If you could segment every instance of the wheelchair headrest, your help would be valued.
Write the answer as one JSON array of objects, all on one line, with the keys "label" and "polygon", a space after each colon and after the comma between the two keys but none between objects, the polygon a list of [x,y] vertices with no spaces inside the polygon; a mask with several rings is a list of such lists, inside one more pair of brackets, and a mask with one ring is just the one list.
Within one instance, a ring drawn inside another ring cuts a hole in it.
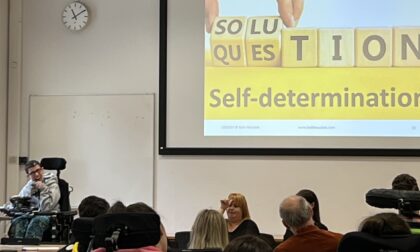
[{"label": "wheelchair headrest", "polygon": [[64,170],[66,167],[66,160],[63,158],[52,157],[48,158],[43,158],[41,161],[41,165],[44,169],[49,170]]},{"label": "wheelchair headrest", "polygon": [[94,230],[94,248],[102,247],[106,247],[105,240],[113,235],[114,231],[120,231],[118,239],[116,242],[119,249],[128,248],[137,248],[154,245],[158,243],[160,239],[160,219],[158,215],[153,213],[113,213],[99,216],[94,219],[93,232]]},{"label": "wheelchair headrest", "polygon": [[71,226],[72,233],[75,239],[75,241],[79,241],[79,243],[83,243],[88,244],[91,238],[91,235],[93,235],[93,228],[94,218],[90,217],[82,217],[75,219],[72,223],[72,228]]},{"label": "wheelchair headrest", "polygon": [[407,235],[396,235],[379,237],[371,234],[360,232],[351,232],[344,235],[340,243],[338,248],[338,252],[361,252],[384,251],[413,252],[417,252],[420,251],[420,236],[411,234]]},{"label": "wheelchair headrest", "polygon": [[366,202],[371,206],[381,208],[392,208],[397,209],[403,211],[415,211],[420,210],[420,191],[407,191],[403,190],[383,189],[372,189],[367,192],[366,197]]}]

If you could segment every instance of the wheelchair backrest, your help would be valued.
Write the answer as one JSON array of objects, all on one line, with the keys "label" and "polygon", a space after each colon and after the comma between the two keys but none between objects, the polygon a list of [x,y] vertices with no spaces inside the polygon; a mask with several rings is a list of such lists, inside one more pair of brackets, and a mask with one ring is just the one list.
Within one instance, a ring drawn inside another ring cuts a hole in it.
[{"label": "wheelchair backrest", "polygon": [[360,232],[351,232],[344,235],[340,243],[338,248],[338,252],[371,252],[376,251],[391,252],[416,252],[420,251],[420,236],[411,234],[407,235],[393,235],[383,236],[379,237],[371,234]]},{"label": "wheelchair backrest", "polygon": [[107,247],[106,241],[113,236],[113,235],[117,230],[120,234],[116,239],[114,245],[120,249],[129,248],[138,248],[156,245],[160,240],[160,219],[157,214],[149,213],[113,213],[99,216],[94,219],[93,229],[94,235],[94,248],[103,247]]}]

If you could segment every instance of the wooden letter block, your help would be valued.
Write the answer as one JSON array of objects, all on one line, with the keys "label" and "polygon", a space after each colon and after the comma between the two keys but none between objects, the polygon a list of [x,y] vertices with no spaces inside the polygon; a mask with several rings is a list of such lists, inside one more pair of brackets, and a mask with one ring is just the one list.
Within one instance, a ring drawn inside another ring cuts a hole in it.
[{"label": "wooden letter block", "polygon": [[247,22],[245,17],[219,17],[214,20],[211,36],[211,47],[213,63],[216,66],[224,66],[228,67],[237,66],[246,66],[245,42],[245,38]]},{"label": "wooden letter block", "polygon": [[368,28],[366,29],[356,29],[355,36],[356,34],[356,66],[361,67],[375,67],[392,66],[392,28],[379,28],[373,29]]},{"label": "wooden letter block", "polygon": [[282,29],[282,65],[285,67],[313,67],[317,66],[318,58],[317,33],[317,29]]},{"label": "wooden letter block", "polygon": [[319,29],[318,33],[319,39],[318,45],[319,47],[318,55],[319,59],[319,67],[354,67],[354,29]]},{"label": "wooden letter block", "polygon": [[396,66],[408,67],[415,66],[420,66],[420,27],[404,28],[399,28],[397,26],[394,30],[394,44],[393,65]]},{"label": "wooden letter block", "polygon": [[279,17],[253,17],[248,19],[247,24],[246,40],[247,64],[248,66],[271,67],[280,66],[281,36],[282,22]]}]

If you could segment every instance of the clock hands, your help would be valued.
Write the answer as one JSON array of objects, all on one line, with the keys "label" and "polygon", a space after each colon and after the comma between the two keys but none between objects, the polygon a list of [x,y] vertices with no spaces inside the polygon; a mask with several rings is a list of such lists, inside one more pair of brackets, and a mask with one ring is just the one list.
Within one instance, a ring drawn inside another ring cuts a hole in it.
[{"label": "clock hands", "polygon": [[81,14],[87,10],[85,9],[83,10],[77,14],[74,14],[76,13],[72,10],[74,9],[71,9],[73,15],[72,19],[78,20],[77,19],[77,17]]},{"label": "clock hands", "polygon": [[77,20],[77,16],[78,16],[87,10],[85,9],[83,10],[77,14],[76,13],[75,17]]},{"label": "clock hands", "polygon": [[73,10],[74,9],[71,9],[72,15],[73,13],[73,18],[71,19],[76,19],[77,21],[77,16]]}]

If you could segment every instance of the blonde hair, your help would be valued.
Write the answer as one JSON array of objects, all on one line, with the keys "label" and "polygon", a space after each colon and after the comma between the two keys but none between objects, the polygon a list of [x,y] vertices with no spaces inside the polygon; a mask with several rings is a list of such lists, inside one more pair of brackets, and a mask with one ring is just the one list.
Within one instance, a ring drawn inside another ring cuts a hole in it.
[{"label": "blonde hair", "polygon": [[243,195],[239,193],[231,193],[230,195],[229,193],[228,199],[232,201],[235,206],[241,208],[242,212],[242,220],[246,219],[250,219],[250,214],[248,209],[247,202],[244,195]]},{"label": "blonde hair", "polygon": [[227,245],[229,241],[228,238],[228,231],[226,222],[223,217],[218,211],[209,209],[204,209],[198,214],[192,227],[189,249],[219,248],[223,250]]}]

